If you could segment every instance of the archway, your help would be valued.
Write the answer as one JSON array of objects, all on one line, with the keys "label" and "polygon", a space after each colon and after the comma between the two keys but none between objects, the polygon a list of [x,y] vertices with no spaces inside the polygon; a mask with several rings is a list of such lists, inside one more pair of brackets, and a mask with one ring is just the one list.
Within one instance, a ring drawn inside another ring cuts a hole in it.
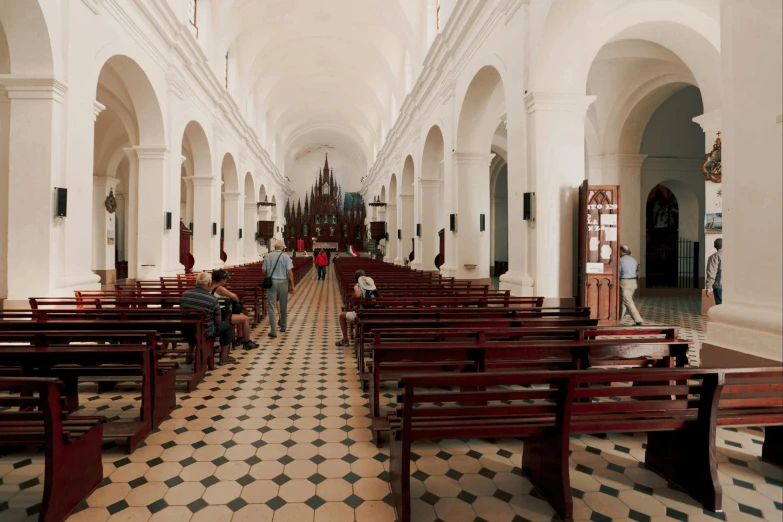
[{"label": "archway", "polygon": [[461,107],[457,132],[457,147],[454,157],[457,192],[457,231],[454,235],[456,244],[456,275],[465,278],[490,280],[490,259],[492,230],[490,220],[491,207],[490,192],[490,168],[495,154],[491,152],[493,142],[506,113],[506,104],[503,82],[498,70],[491,66],[485,66],[476,73],[468,87]]},{"label": "archway", "polygon": [[96,93],[97,107],[101,110],[95,121],[93,159],[92,269],[101,279],[101,284],[112,284],[118,279],[144,277],[161,271],[163,259],[163,237],[159,218],[153,225],[152,214],[163,216],[163,178],[165,170],[165,155],[162,116],[154,91],[146,75],[137,63],[126,56],[117,55],[107,60],[99,72]]},{"label": "archway", "polygon": [[383,260],[400,265],[401,261],[399,254],[398,225],[398,201],[397,178],[396,174],[392,174],[389,183],[389,199],[387,207],[387,230],[389,234],[388,250]]},{"label": "archway", "polygon": [[237,169],[233,156],[228,153],[224,155],[221,170],[221,177],[222,181],[221,190],[220,257],[223,262],[228,265],[235,265],[240,257],[239,250],[240,209],[241,195],[239,191],[239,182]]},{"label": "archway", "polygon": [[444,262],[438,258],[440,251],[440,232],[445,226],[444,203],[444,139],[440,128],[436,125],[430,129],[425,140],[422,158],[422,170],[419,182],[419,212],[421,227],[421,234],[419,238],[421,267],[425,270],[433,270]]},{"label": "archway", "polygon": [[407,264],[415,260],[416,254],[413,241],[414,231],[414,211],[415,207],[414,184],[414,165],[412,156],[407,156],[404,164],[401,185],[399,189],[398,204],[399,241],[398,250],[401,264]]},{"label": "archway", "polygon": [[659,184],[654,187],[648,195],[646,205],[646,254],[645,258],[646,266],[646,287],[651,288],[671,288],[677,286],[677,273],[679,230],[679,205],[674,193],[664,186]]},{"label": "archway", "polygon": [[[192,236],[191,253],[194,259],[194,270],[204,270],[211,269],[214,255],[212,245],[213,199],[212,193],[215,181],[212,175],[212,161],[207,136],[202,126],[197,121],[190,121],[185,127],[182,144],[182,155],[186,157],[185,166],[187,188],[186,209]],[[217,247],[214,251],[217,255]]]},{"label": "archway", "polygon": [[497,152],[490,168],[490,230],[491,234],[490,259],[490,267],[493,278],[498,278],[508,271],[509,232],[508,219],[508,166],[504,156]]}]

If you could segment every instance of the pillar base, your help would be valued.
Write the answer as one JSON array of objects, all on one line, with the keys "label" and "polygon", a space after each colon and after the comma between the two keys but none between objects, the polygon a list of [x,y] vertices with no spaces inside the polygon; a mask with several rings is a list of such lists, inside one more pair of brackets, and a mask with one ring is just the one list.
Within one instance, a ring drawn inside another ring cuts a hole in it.
[{"label": "pillar base", "polygon": [[100,277],[100,285],[111,285],[115,284],[117,280],[116,275],[116,269],[107,269],[105,270],[94,270],[93,272]]},{"label": "pillar base", "polygon": [[710,308],[708,315],[711,321],[707,323],[707,339],[710,344],[723,348],[764,359],[783,362],[783,312],[780,307],[733,303],[727,303]]},{"label": "pillar base", "polygon": [[500,276],[500,290],[510,290],[513,296],[529,297],[534,295],[534,282],[532,278],[529,274],[522,272],[517,272],[509,271]]},{"label": "pillar base", "polygon": [[413,269],[418,270],[422,270],[422,264],[420,261],[416,260],[415,260],[408,265]]}]

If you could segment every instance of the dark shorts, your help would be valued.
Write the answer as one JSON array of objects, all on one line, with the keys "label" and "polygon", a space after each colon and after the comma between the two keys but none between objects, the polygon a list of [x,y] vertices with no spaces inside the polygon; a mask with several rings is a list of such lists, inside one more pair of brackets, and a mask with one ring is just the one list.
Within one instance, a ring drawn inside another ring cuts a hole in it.
[{"label": "dark shorts", "polygon": [[219,324],[215,333],[215,337],[219,339],[220,345],[223,346],[230,344],[232,339],[233,329],[231,324],[222,320]]}]

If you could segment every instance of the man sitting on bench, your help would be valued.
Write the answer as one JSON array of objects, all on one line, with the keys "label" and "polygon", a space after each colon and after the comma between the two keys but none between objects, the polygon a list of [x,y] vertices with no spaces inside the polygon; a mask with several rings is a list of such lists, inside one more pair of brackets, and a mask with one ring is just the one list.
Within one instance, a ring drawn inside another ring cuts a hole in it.
[{"label": "man sitting on bench", "polygon": [[221,347],[219,365],[236,364],[237,360],[229,357],[229,350],[232,340],[232,327],[230,323],[221,320],[222,316],[218,298],[211,294],[208,289],[211,282],[211,276],[203,271],[196,276],[196,288],[183,292],[181,298],[181,308],[199,310],[205,312],[206,322],[205,328],[207,339],[213,339],[218,336]]},{"label": "man sitting on bench", "polygon": [[[357,283],[354,287],[354,291],[350,299],[351,302],[356,299],[361,298],[363,299],[370,298],[374,299],[380,297],[380,295],[376,288],[372,278],[365,276],[365,272],[360,269],[355,272],[355,276]],[[342,339],[335,344],[340,347],[349,345],[349,341],[347,335],[347,327],[348,323],[353,323],[356,319],[357,315],[355,311],[349,311],[345,312],[341,312],[339,318],[342,335]]]}]

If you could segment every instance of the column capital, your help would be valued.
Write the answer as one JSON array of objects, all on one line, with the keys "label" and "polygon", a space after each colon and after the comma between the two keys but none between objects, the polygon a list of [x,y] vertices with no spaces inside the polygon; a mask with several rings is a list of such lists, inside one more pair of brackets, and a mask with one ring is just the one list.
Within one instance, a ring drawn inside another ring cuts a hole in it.
[{"label": "column capital", "polygon": [[496,155],[493,153],[484,153],[462,152],[453,152],[452,157],[455,165],[475,165],[488,168]]},{"label": "column capital", "polygon": [[134,156],[140,160],[165,160],[168,156],[168,148],[164,147],[153,147],[131,146],[123,149],[126,154],[130,158],[134,157]]},{"label": "column capital", "polygon": [[224,200],[234,202],[239,201],[239,200],[242,195],[241,193],[237,192],[223,192],[223,196]]},{"label": "column capital", "polygon": [[412,202],[414,199],[414,195],[406,195],[402,194],[398,196],[401,202]]},{"label": "column capital", "polygon": [[93,100],[93,105],[94,121],[96,121],[98,116],[102,112],[106,109],[106,106],[102,104],[96,100]]},{"label": "column capital", "polygon": [[250,202],[252,203],[245,203],[244,206],[245,210],[251,210],[255,212],[257,209],[257,204],[254,202]]},{"label": "column capital", "polygon": [[93,183],[94,187],[103,187],[113,189],[115,189],[120,180],[116,178],[106,176],[94,175],[93,178]]},{"label": "column capital", "polygon": [[66,84],[58,80],[52,78],[30,77],[11,77],[0,78],[0,83],[6,88],[8,99],[30,99],[53,100],[61,104],[68,89]]},{"label": "column capital", "polygon": [[722,113],[721,109],[717,109],[692,118],[695,123],[699,124],[702,129],[705,133],[708,150],[711,150],[712,144],[715,140],[715,135],[721,130],[722,117]]},{"label": "column capital", "polygon": [[647,157],[647,154],[609,154],[602,156],[604,165],[614,165],[619,167],[636,168],[640,168]]},{"label": "column capital", "polygon": [[572,112],[584,115],[589,106],[594,102],[597,97],[593,95],[589,95],[543,91],[529,91],[524,97],[525,103],[529,114],[538,111]]},{"label": "column capital", "polygon": [[420,179],[419,182],[421,188],[426,189],[433,189],[438,188],[442,185],[442,181],[439,179]]},{"label": "column capital", "polygon": [[194,176],[189,177],[184,178],[190,181],[194,187],[198,186],[203,187],[212,187],[215,183],[216,180],[212,177]]}]

